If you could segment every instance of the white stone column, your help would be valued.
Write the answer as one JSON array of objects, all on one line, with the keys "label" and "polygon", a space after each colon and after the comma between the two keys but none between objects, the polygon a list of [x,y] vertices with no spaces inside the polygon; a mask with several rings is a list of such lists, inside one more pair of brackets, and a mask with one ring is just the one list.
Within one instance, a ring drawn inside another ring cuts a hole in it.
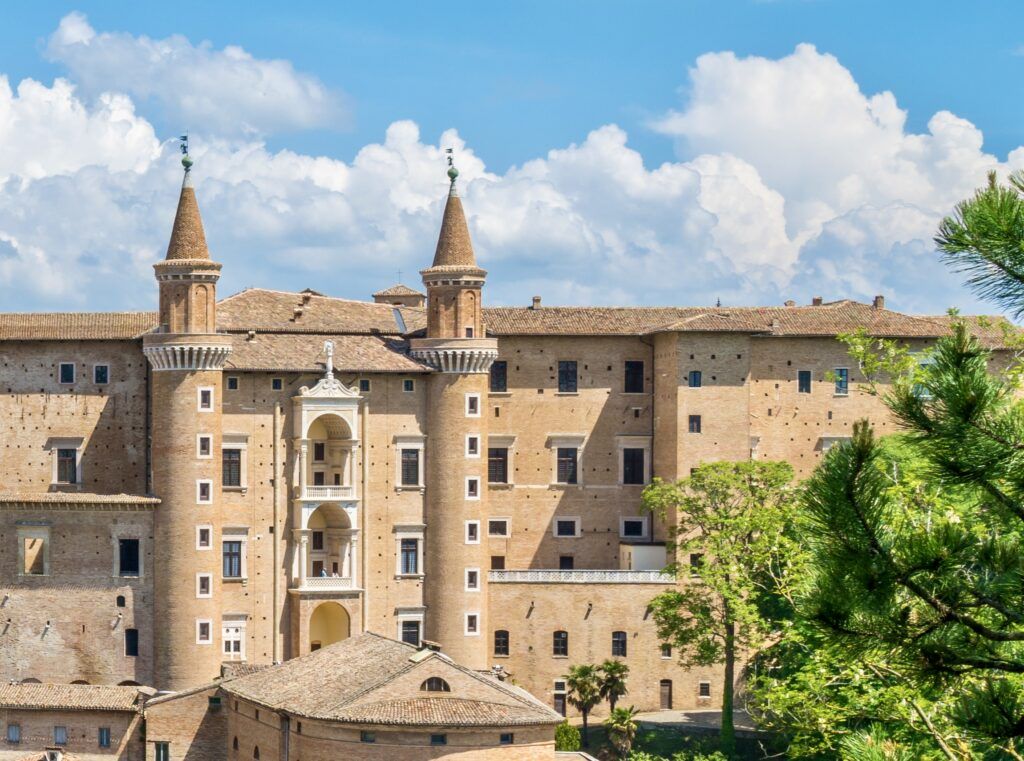
[{"label": "white stone column", "polygon": [[353,530],[350,535],[348,546],[348,559],[350,572],[348,577],[352,578],[354,587],[359,587],[361,581],[358,577],[358,530]]},{"label": "white stone column", "polygon": [[309,476],[307,468],[308,454],[308,441],[303,439],[300,446],[299,465],[299,476],[297,480],[299,491],[299,496],[304,495]]}]

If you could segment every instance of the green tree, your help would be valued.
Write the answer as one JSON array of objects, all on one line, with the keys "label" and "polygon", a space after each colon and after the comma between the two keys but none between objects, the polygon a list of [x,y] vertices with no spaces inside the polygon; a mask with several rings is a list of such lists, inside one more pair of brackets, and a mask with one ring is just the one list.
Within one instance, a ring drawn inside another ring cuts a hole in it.
[{"label": "green tree", "polygon": [[580,731],[566,720],[556,726],[555,737],[555,747],[556,751],[566,751],[564,752],[579,751],[581,744]]},{"label": "green tree", "polygon": [[567,700],[582,714],[583,730],[582,734],[584,747],[589,747],[588,726],[589,713],[601,700],[601,679],[597,667],[591,664],[580,664],[570,668],[569,673],[565,676],[567,691]]},{"label": "green tree", "polygon": [[621,758],[626,758],[630,752],[635,739],[638,725],[635,720],[636,710],[634,706],[626,708],[621,707],[612,709],[610,715],[603,723],[607,730],[609,740]]},{"label": "green tree", "polygon": [[673,525],[670,549],[676,560],[666,569],[681,579],[698,574],[653,599],[651,606],[659,637],[676,648],[681,663],[687,667],[723,664],[721,746],[723,753],[731,758],[735,748],[733,717],[737,654],[756,649],[778,633],[772,621],[786,617],[789,604],[784,585],[792,565],[798,561],[799,552],[789,529],[794,515],[791,466],[783,462],[724,462],[701,465],[682,481],[670,483],[657,479],[643,491],[643,506]]},{"label": "green tree", "polygon": [[600,694],[602,699],[608,700],[612,713],[615,709],[617,701],[628,693],[626,682],[629,672],[629,666],[620,660],[608,659],[598,666],[600,674]]}]

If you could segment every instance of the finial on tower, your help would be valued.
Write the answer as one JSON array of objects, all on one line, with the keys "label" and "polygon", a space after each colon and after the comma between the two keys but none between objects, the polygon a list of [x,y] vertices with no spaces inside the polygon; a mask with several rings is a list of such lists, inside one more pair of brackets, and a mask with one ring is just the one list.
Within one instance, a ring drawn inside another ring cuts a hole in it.
[{"label": "finial on tower", "polygon": [[182,156],[181,162],[187,178],[192,166],[193,166],[194,162],[188,152],[188,143],[189,137],[187,132],[178,138],[180,145],[180,149]]},{"label": "finial on tower", "polygon": [[453,149],[448,147],[445,151],[447,155],[447,162],[449,167],[447,171],[447,175],[450,180],[450,195],[454,196],[457,195],[456,186],[456,180],[459,174],[458,170],[454,165]]}]

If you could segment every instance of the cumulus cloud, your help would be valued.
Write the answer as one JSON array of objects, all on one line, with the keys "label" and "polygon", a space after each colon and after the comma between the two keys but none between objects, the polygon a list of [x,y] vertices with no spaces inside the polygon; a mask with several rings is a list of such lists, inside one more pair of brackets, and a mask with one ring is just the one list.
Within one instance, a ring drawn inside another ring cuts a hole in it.
[{"label": "cumulus cloud", "polygon": [[[1024,147],[1001,163],[984,152],[980,130],[946,111],[933,116],[924,135],[910,133],[893,94],[865,95],[837,59],[804,45],[782,59],[739,58],[728,52],[702,56],[690,73],[690,95],[681,108],[660,118],[655,127],[679,141],[680,159],[649,167],[618,125],[599,126],[579,140],[497,174],[454,130],[425,138],[414,122],[397,121],[350,160],[268,149],[260,136],[206,123],[206,131],[194,134],[195,180],[212,253],[223,264],[222,294],[248,286],[307,288],[359,299],[393,282],[400,268],[413,285],[416,272],[431,260],[447,188],[443,148],[454,147],[461,172],[459,182],[479,260],[489,270],[488,301],[523,304],[536,292],[548,303],[778,303],[789,297],[862,298],[884,292],[895,308],[935,312],[955,303],[976,306],[937,261],[930,239],[942,214],[983,180],[987,169],[1024,165]],[[153,308],[156,294],[150,266],[165,249],[181,174],[173,146],[159,143],[145,114],[146,92],[124,77],[103,73],[128,51],[182,50],[217,74],[226,55],[177,38],[161,41],[95,32],[80,15],[67,16],[49,44],[61,53],[82,93],[64,79],[47,86],[26,79],[14,91],[0,79],[0,299],[6,308]],[[226,109],[252,114],[251,104],[227,104]]]},{"label": "cumulus cloud", "polygon": [[340,95],[329,90],[315,77],[296,71],[289,61],[257,59],[237,45],[215,50],[207,41],[195,46],[181,34],[159,39],[114,32],[96,32],[83,14],[74,11],[65,16],[47,42],[47,57],[66,66],[71,76],[90,95],[112,91],[127,93],[141,102],[156,104],[167,119],[181,125],[226,134],[241,132],[260,134],[316,127],[340,126],[348,117]]}]

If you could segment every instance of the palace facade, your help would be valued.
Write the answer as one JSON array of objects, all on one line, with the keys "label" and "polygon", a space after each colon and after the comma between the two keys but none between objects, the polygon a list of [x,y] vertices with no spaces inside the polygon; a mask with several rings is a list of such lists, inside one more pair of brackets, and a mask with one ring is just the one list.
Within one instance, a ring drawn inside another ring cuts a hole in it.
[{"label": "palace facade", "polygon": [[[155,265],[160,299],[157,312],[0,314],[0,679],[10,682],[151,686],[164,693],[209,686],[227,664],[268,665],[287,661],[367,631],[415,645],[427,639],[469,670],[498,672],[561,714],[566,711],[564,675],[572,664],[619,658],[630,666],[628,703],[643,709],[715,707],[719,700],[715,669],[684,669],[655,633],[647,601],[679,581],[664,576],[666,526],[640,510],[640,492],[653,476],[676,480],[706,460],[785,459],[804,477],[865,416],[883,433],[895,430],[877,400],[854,390],[861,378],[836,335],[862,328],[924,351],[949,330],[948,318],[911,316],[887,309],[882,298],[767,307],[607,308],[485,305],[485,273],[476,260],[453,174],[432,264],[421,272],[425,294],[400,284],[357,302],[318,293],[251,289],[218,300],[219,265],[208,250],[190,173],[187,169],[166,257]],[[976,332],[1004,360],[999,324],[977,321]]]}]

